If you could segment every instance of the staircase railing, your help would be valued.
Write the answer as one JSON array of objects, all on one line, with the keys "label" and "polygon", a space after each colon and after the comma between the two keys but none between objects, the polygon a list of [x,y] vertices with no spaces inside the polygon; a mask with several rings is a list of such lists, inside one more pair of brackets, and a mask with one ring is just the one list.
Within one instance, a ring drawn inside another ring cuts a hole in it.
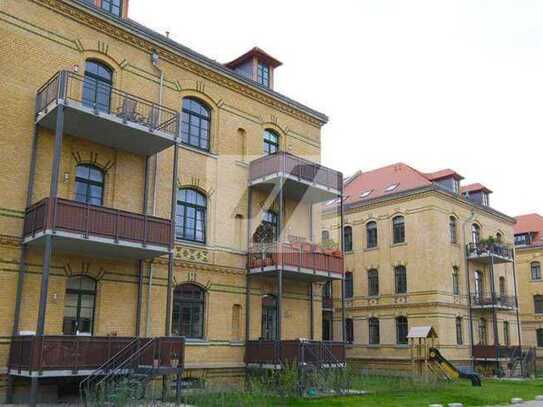
[{"label": "staircase railing", "polygon": [[[88,400],[89,394],[93,391],[97,390],[102,384],[114,377],[122,376],[122,373],[132,373],[133,368],[130,364],[154,343],[156,338],[136,338],[92,373],[80,383],[80,394],[84,405],[86,405]],[[144,343],[141,341],[147,341]]]},{"label": "staircase railing", "polygon": [[[141,363],[140,362],[141,358],[147,350],[157,343],[157,338],[148,338],[148,341],[142,345],[140,343],[137,350],[115,368],[102,378],[94,385],[94,389],[89,389],[98,392],[103,389],[107,392],[109,383],[118,380],[122,377],[128,377],[136,372]],[[146,368],[144,376],[149,376],[154,370],[152,366]]]},{"label": "staircase railing", "polygon": [[85,401],[85,397],[90,389],[100,378],[112,370],[116,368],[116,366],[124,361],[128,357],[133,353],[133,348],[137,346],[139,339],[135,338],[109,359],[96,369],[88,376],[80,382],[80,394],[83,398],[83,402]]}]

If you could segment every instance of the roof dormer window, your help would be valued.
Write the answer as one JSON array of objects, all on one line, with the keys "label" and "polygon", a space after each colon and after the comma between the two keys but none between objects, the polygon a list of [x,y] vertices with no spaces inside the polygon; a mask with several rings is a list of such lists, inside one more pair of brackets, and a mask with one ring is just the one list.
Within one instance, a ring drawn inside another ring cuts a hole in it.
[{"label": "roof dormer window", "polygon": [[365,191],[360,194],[360,198],[366,198],[374,191],[372,190],[367,190],[369,191]]},{"label": "roof dormer window", "polygon": [[259,62],[257,66],[257,82],[262,85],[268,87],[270,87],[270,69],[269,65],[261,62]]},{"label": "roof dormer window", "polygon": [[122,17],[122,4],[123,0],[102,0],[101,3],[101,8],[106,11],[118,17]]},{"label": "roof dormer window", "polygon": [[274,78],[274,69],[281,65],[281,62],[257,47],[256,47],[232,61],[225,64],[226,67],[231,69],[240,75],[254,81],[260,85],[267,88],[273,88]]}]

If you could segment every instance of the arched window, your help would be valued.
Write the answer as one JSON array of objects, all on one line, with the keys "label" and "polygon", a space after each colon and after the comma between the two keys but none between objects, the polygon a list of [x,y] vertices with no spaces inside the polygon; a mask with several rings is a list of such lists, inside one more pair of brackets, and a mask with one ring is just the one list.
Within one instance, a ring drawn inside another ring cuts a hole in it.
[{"label": "arched window", "polygon": [[453,295],[458,295],[460,294],[460,290],[459,277],[458,267],[454,266],[453,265],[452,281]]},{"label": "arched window", "polygon": [[345,319],[346,341],[348,343],[353,343],[354,341],[354,322],[352,318],[347,318]]},{"label": "arched window", "polygon": [[378,271],[374,269],[372,269],[368,271],[368,296],[378,296],[379,294],[379,278]]},{"label": "arched window", "polygon": [[501,244],[503,240],[503,236],[502,233],[498,232],[496,235],[496,240],[498,244]]},{"label": "arched window", "polygon": [[457,243],[457,221],[455,217],[454,216],[450,216],[449,221],[449,228],[450,242],[453,243]]},{"label": "arched window", "polygon": [[321,233],[321,242],[324,243],[328,242],[330,239],[330,235],[329,231],[325,230],[324,229]]},{"label": "arched window", "polygon": [[95,60],[86,60],[82,96],[82,102],[84,105],[103,112],[110,112],[111,104],[111,92],[113,72],[107,65]]},{"label": "arched window", "polygon": [[539,347],[543,347],[543,328],[538,328],[540,329],[536,329],[536,338],[537,346]]},{"label": "arched window", "polygon": [[474,223],[473,225],[472,223],[472,242],[476,244],[478,244],[480,240],[480,227],[479,225]]},{"label": "arched window", "polygon": [[92,335],[94,322],[96,291],[96,281],[90,277],[82,276],[75,276],[67,279],[66,284],[64,312],[63,327],[63,334],[68,335],[87,334]]},{"label": "arched window", "polygon": [[380,343],[380,326],[379,319],[377,318],[371,317],[373,318],[369,318],[369,344],[372,345],[376,345]]},{"label": "arched window", "polygon": [[531,265],[531,279],[534,280],[540,280],[541,278],[541,267],[539,262],[532,262]]},{"label": "arched window", "polygon": [[206,222],[207,200],[205,196],[196,190],[190,189],[180,189],[177,194],[176,223],[176,239],[193,241],[201,243],[206,243]]},{"label": "arched window", "polygon": [[122,4],[123,0],[102,0],[101,4],[101,8],[114,15],[118,17],[121,17],[122,13]]},{"label": "arched window", "polygon": [[344,229],[343,241],[344,249],[347,252],[352,251],[353,247],[352,232],[352,227],[350,226],[345,226]]},{"label": "arched window", "polygon": [[403,294],[407,293],[407,283],[406,268],[403,266],[398,266],[394,268],[395,278],[395,293],[398,294]]},{"label": "arched window", "polygon": [[189,97],[183,97],[181,138],[183,143],[207,151],[209,150],[210,131],[211,117],[211,111],[204,103],[197,99]]},{"label": "arched window", "polygon": [[262,325],[262,338],[266,340],[275,340],[277,337],[277,323],[278,319],[277,306],[277,301],[275,296],[271,295],[267,295],[262,298],[262,319],[261,317]]},{"label": "arched window", "polygon": [[479,344],[482,345],[486,345],[488,341],[487,334],[487,326],[486,319],[484,318],[480,318],[479,323]]},{"label": "arched window", "polygon": [[263,213],[262,219],[262,223],[264,226],[272,231],[273,240],[277,240],[278,239],[279,229],[278,220],[279,222],[278,215],[276,212],[272,210],[268,210]]},{"label": "arched window", "polygon": [[176,286],[174,292],[172,322],[172,331],[174,335],[192,338],[203,338],[204,334],[204,301],[205,293],[203,289],[195,284],[187,283]]},{"label": "arched window", "polygon": [[279,151],[279,136],[275,131],[268,129],[267,128],[264,132],[264,139],[263,137],[264,145],[264,153],[267,154],[273,154]]},{"label": "arched window", "polygon": [[366,224],[367,244],[367,248],[373,248],[377,247],[378,243],[378,237],[377,224],[375,221],[371,221]]},{"label": "arched window", "polygon": [[394,244],[401,243],[405,242],[405,226],[404,217],[402,216],[397,216],[393,218],[393,242]]},{"label": "arched window", "polygon": [[345,298],[352,298],[354,293],[353,292],[353,276],[352,272],[346,272],[345,275],[344,288],[345,294]]},{"label": "arched window", "polygon": [[532,298],[534,298],[534,312],[537,314],[543,314],[543,295],[536,295]]},{"label": "arched window", "polygon": [[457,345],[463,345],[463,324],[462,317],[457,317],[455,320],[456,335]]},{"label": "arched window", "polygon": [[476,303],[480,303],[481,302],[483,298],[484,286],[483,274],[481,271],[477,270],[476,272],[475,270],[475,297]]},{"label": "arched window", "polygon": [[104,172],[96,166],[83,164],[76,167],[75,188],[75,201],[101,206],[103,204],[104,184]]},{"label": "arched window", "polygon": [[397,344],[407,344],[408,342],[408,337],[407,339],[408,331],[408,320],[405,316],[401,316],[396,318],[396,330]]},{"label": "arched window", "polygon": [[501,276],[499,278],[499,295],[502,300],[505,299],[506,295],[506,282],[505,277]]}]

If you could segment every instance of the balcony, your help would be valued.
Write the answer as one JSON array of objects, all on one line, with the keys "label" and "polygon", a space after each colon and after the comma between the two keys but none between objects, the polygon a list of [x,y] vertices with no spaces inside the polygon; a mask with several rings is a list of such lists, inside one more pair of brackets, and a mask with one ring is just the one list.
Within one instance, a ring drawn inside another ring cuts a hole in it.
[{"label": "balcony", "polygon": [[310,281],[323,281],[331,279],[343,279],[343,257],[339,251],[335,250],[323,249],[316,245],[308,243],[271,243],[269,244],[258,244],[251,247],[249,255],[249,273],[255,275],[272,275],[282,269],[283,277]]},{"label": "balcony", "polygon": [[508,245],[497,243],[490,244],[480,243],[469,243],[467,246],[467,253],[468,259],[479,263],[488,264],[498,264],[513,262],[513,249]]},{"label": "balcony", "polygon": [[477,309],[491,309],[493,308],[507,310],[511,310],[515,309],[516,305],[516,297],[512,296],[503,296],[493,295],[490,293],[471,293],[471,307]]},{"label": "balcony", "polygon": [[303,196],[311,202],[320,202],[336,198],[342,194],[343,180],[342,173],[285,152],[279,152],[271,155],[264,156],[251,162],[249,170],[249,185],[269,192],[284,180],[283,188],[285,195],[294,200],[301,200]]},{"label": "balcony", "polygon": [[502,359],[510,359],[521,350],[518,346],[511,346],[489,345],[473,345],[473,357],[476,359],[489,359],[493,360]]},{"label": "balcony", "polygon": [[157,257],[169,253],[171,237],[171,220],[114,209],[86,204],[70,200],[58,198],[53,200],[46,198],[27,208],[24,221],[23,238],[23,243],[37,246],[44,245],[46,235],[53,235],[53,245],[55,249],[81,253],[100,257],[140,259]]},{"label": "balcony", "polygon": [[[103,365],[114,356],[118,356],[123,353],[128,357],[153,338],[116,337],[112,336],[107,337],[85,336],[59,336],[17,336],[12,338],[8,367],[8,374],[26,377],[38,376],[45,377],[80,376],[88,375]],[[163,337],[157,339],[143,354],[140,363],[146,366],[152,366],[158,369],[171,367],[171,355],[175,354],[179,361],[179,366],[183,367],[184,357],[184,337]]]},{"label": "balcony", "polygon": [[281,369],[282,366],[295,364],[299,366],[313,366],[322,368],[331,367],[341,367],[345,366],[345,347],[343,343],[339,342],[317,341],[312,341],[301,339],[289,340],[278,341],[268,340],[248,341],[245,352],[245,363],[249,366],[276,369]]},{"label": "balcony", "polygon": [[177,112],[138,97],[105,85],[100,90],[101,104],[94,103],[88,96],[89,89],[92,85],[89,80],[72,72],[59,71],[38,90],[36,104],[36,123],[55,131],[59,104],[65,106],[63,125],[65,133],[111,147],[142,155],[152,155],[173,145],[178,137],[179,130],[178,126],[179,116]]}]

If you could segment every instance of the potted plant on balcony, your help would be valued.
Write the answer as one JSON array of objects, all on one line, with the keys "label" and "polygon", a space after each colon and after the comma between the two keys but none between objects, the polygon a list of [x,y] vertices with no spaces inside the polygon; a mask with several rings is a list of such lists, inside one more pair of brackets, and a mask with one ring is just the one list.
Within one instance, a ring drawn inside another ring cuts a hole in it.
[{"label": "potted plant on balcony", "polygon": [[174,349],[174,351],[171,352],[170,357],[170,361],[171,367],[176,368],[178,367],[179,363],[179,359],[177,354]]}]

